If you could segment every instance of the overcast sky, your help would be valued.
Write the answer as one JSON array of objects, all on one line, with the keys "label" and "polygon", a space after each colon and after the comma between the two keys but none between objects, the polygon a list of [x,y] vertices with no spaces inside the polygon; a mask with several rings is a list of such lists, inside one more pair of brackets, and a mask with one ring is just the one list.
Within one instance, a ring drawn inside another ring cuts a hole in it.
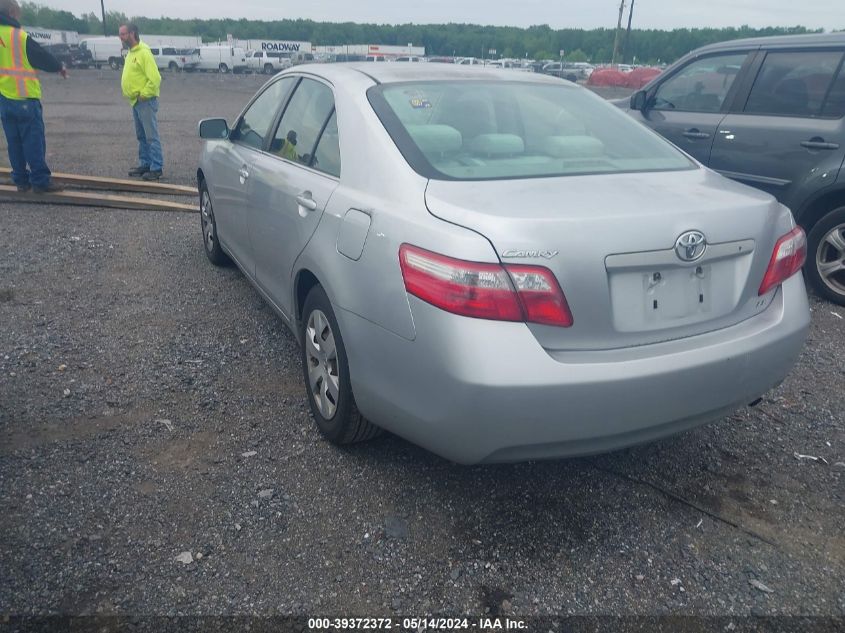
[{"label": "overcast sky", "polygon": [[[525,27],[537,24],[548,24],[553,28],[578,28],[615,27],[618,17],[619,0],[308,0],[142,0],[105,0],[106,11],[121,11],[129,16],[189,18],[239,18],[273,20],[288,18],[304,18],[318,21],[390,24],[466,23]],[[845,0],[635,0],[633,28],[719,27],[748,25],[753,27],[802,25],[810,28],[845,29]],[[100,14],[100,2],[96,0],[34,0],[40,4],[78,14],[93,12]]]}]

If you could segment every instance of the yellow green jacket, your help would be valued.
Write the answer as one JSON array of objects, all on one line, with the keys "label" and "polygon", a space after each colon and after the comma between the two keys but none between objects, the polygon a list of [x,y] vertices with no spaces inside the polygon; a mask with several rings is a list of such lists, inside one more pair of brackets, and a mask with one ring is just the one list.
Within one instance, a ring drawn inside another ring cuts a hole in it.
[{"label": "yellow green jacket", "polygon": [[140,42],[130,50],[124,61],[121,83],[123,95],[134,108],[139,96],[149,99],[160,95],[161,76],[154,58],[148,45]]}]

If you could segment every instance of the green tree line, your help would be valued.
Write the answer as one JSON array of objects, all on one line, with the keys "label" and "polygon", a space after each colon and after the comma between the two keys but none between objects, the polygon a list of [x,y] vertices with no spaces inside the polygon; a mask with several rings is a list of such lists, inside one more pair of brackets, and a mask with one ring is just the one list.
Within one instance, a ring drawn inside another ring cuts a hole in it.
[{"label": "green tree line", "polygon": [[[205,42],[223,40],[230,34],[239,39],[264,39],[309,41],[316,45],[371,44],[406,46],[410,42],[417,46],[424,46],[427,54],[489,57],[488,50],[495,49],[498,57],[545,59],[558,57],[560,49],[566,51],[566,57],[574,61],[608,62],[611,58],[616,29],[553,29],[545,24],[526,28],[487,26],[467,24],[389,25],[318,22],[300,19],[287,19],[271,21],[220,19],[187,19],[132,17],[142,34],[201,36]],[[646,63],[671,62],[691,50],[706,44],[738,38],[816,32],[804,27],[770,27],[758,29],[742,26],[737,28],[706,28],[663,30],[632,29],[624,51],[626,60]],[[82,34],[103,34],[102,20],[93,12],[78,17],[67,11],[53,9],[36,3],[23,2],[23,24],[43,28],[76,31]],[[127,16],[116,11],[106,14],[106,33],[116,36],[119,24],[127,21]]]}]

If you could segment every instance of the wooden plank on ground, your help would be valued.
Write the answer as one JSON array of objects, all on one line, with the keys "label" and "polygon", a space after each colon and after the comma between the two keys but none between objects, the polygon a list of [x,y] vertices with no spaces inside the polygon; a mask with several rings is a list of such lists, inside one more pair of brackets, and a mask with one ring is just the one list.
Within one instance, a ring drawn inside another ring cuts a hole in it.
[{"label": "wooden plank on ground", "polygon": [[75,191],[64,191],[39,194],[31,192],[22,193],[17,191],[16,187],[7,185],[0,185],[0,197],[19,201],[39,203],[61,204],[128,209],[153,210],[187,212],[198,212],[198,206],[141,197],[113,195]]},{"label": "wooden plank on ground", "polygon": [[[140,192],[165,195],[194,196],[198,195],[197,189],[192,187],[156,182],[147,182],[140,180],[121,179],[113,178],[88,176],[76,174],[58,173],[52,173],[52,180],[59,185],[66,185],[87,188],[120,191]],[[0,167],[0,175],[11,176],[10,168]]]}]

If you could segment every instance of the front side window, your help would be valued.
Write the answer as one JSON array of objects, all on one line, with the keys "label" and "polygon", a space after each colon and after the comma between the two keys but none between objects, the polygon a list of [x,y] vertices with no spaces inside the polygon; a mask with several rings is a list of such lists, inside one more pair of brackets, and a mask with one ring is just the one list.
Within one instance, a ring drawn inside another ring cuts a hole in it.
[{"label": "front side window", "polygon": [[719,112],[731,87],[737,76],[747,56],[746,53],[712,56],[692,62],[661,84],[656,92],[652,109],[659,110],[675,110],[691,112]]},{"label": "front side window", "polygon": [[843,55],[841,51],[817,52],[808,51],[804,52],[768,52],[749,95],[744,112],[750,114],[768,114],[800,117],[835,116],[837,94],[833,93],[832,113],[826,112],[826,102],[830,100],[833,81],[840,67]]},{"label": "front side window", "polygon": [[334,101],[331,89],[320,82],[309,79],[303,79],[291,98],[282,117],[271,145],[271,152],[294,162],[306,165],[310,165],[316,143],[334,107]]},{"label": "front side window", "polygon": [[554,84],[500,81],[496,82],[462,80],[380,85],[367,91],[370,101],[385,127],[411,166],[420,174],[430,178],[471,180],[689,169],[695,167],[681,152],[656,134],[638,124],[618,108],[587,91]]},{"label": "front side window", "polygon": [[262,149],[267,135],[279,108],[295,82],[294,78],[287,77],[273,83],[266,88],[253,102],[241,118],[231,136],[231,140],[242,143],[258,149]]}]

